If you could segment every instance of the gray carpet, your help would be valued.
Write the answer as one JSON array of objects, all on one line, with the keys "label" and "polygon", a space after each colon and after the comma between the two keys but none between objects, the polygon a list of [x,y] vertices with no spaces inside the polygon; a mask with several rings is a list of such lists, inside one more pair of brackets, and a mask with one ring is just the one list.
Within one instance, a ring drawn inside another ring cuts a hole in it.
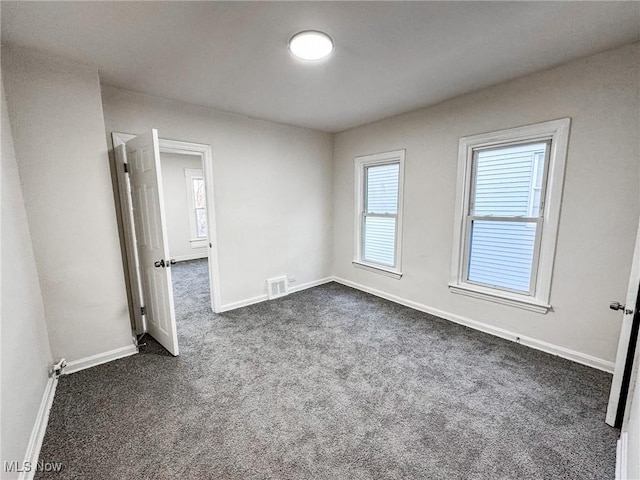
[{"label": "gray carpet", "polygon": [[613,479],[617,431],[603,424],[611,376],[333,283],[220,315],[208,314],[208,286],[206,261],[193,261],[173,266],[181,357],[172,358],[152,339],[141,354],[66,376],[60,379],[40,459],[64,463],[62,474],[39,474],[37,478],[134,479]]}]

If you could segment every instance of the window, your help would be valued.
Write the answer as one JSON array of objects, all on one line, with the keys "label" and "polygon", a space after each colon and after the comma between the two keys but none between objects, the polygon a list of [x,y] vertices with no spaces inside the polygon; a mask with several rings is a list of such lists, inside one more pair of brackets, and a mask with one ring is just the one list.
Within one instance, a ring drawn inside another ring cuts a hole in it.
[{"label": "window", "polygon": [[396,278],[401,278],[401,256],[402,204],[405,150],[358,157],[355,160],[356,197],[355,250],[354,266],[370,270]]},{"label": "window", "polygon": [[205,183],[202,170],[198,169],[185,169],[185,173],[187,196],[187,205],[190,229],[190,240],[192,248],[198,248],[207,246],[207,225]]},{"label": "window", "polygon": [[192,188],[193,192],[196,226],[196,238],[206,238],[206,221],[205,202],[204,179],[199,177],[194,177],[192,180]]},{"label": "window", "polygon": [[461,138],[459,150],[458,185],[452,266],[452,279],[449,286],[453,292],[486,299],[543,313],[550,309],[549,298],[563,184],[570,119],[562,119],[513,129]]}]

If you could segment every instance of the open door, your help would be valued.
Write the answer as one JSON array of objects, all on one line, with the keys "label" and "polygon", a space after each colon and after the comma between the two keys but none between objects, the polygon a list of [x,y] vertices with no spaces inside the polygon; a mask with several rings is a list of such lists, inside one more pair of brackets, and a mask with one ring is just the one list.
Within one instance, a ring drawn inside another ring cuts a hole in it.
[{"label": "open door", "polygon": [[126,142],[126,155],[128,167],[135,236],[137,247],[140,281],[144,302],[143,312],[148,332],[175,357],[179,354],[172,284],[170,269],[171,263],[167,239],[159,147],[157,130],[153,129]]},{"label": "open door", "polygon": [[640,225],[639,223],[632,263],[628,289],[624,305],[614,301],[609,307],[615,310],[621,310],[624,315],[618,346],[614,373],[607,410],[606,421],[608,425],[621,428],[630,387],[632,369],[636,352],[636,346],[640,324],[640,314],[638,310],[640,283]]}]

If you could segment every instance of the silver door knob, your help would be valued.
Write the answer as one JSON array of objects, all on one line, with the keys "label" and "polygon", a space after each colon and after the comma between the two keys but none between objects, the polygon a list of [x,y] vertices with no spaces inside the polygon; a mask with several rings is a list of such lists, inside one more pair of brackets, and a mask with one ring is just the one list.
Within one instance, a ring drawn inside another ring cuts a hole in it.
[{"label": "silver door knob", "polygon": [[619,303],[620,302],[615,301],[610,303],[609,308],[613,310],[623,310],[625,314],[629,315],[634,313],[634,309],[627,309],[625,308],[626,306]]},{"label": "silver door knob", "polygon": [[625,306],[616,301],[610,303],[609,308],[613,310],[624,310]]}]

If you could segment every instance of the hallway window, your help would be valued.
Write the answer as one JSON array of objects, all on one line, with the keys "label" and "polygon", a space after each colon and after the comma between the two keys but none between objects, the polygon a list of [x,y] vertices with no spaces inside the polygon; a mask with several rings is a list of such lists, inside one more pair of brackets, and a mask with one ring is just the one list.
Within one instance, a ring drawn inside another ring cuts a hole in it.
[{"label": "hallway window", "polygon": [[206,219],[205,202],[204,179],[199,177],[192,178],[192,185],[194,201],[194,205],[196,224],[196,238],[206,238]]},{"label": "hallway window", "polygon": [[188,214],[189,218],[191,243],[193,248],[201,247],[206,245],[207,233],[206,194],[204,177],[201,169],[185,169],[186,187],[188,200],[187,204],[189,209]]}]

